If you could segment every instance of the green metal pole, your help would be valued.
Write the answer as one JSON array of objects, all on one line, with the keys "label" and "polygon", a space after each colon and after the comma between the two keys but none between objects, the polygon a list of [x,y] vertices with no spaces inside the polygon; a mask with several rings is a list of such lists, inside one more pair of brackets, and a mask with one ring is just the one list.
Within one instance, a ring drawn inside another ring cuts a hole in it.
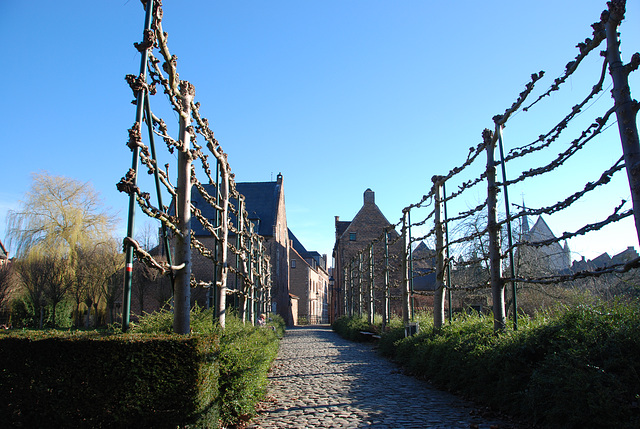
[{"label": "green metal pole", "polygon": [[[510,212],[510,208],[507,185],[506,170],[504,158],[503,143],[502,131],[503,127],[502,125],[497,125],[496,130],[498,137],[499,148],[501,160],[501,167],[505,204],[505,208],[507,219],[507,230],[509,250],[510,272],[512,279],[515,279],[515,270],[513,250],[513,243]],[[516,284],[515,280],[510,281],[512,285],[513,305],[513,326],[514,330],[518,330],[517,298]]]},{"label": "green metal pole", "polygon": [[[150,143],[150,149],[154,166],[154,177],[159,210],[163,211],[164,207],[162,198],[161,187],[158,171],[158,165],[155,147],[155,143],[152,120],[152,115],[150,107],[150,101],[148,92],[145,90],[145,104],[146,120]],[[167,255],[167,261],[169,266],[173,266],[172,257],[167,228],[165,222],[161,221],[163,240]],[[172,296],[175,288],[175,276],[173,270],[170,270],[169,273],[171,282]]]},{"label": "green metal pole", "polygon": [[[123,332],[127,332],[130,324],[131,297],[133,270],[133,247],[129,244],[125,244],[125,267],[123,291],[123,303],[122,326]],[[127,237],[133,238],[135,227],[135,206],[136,202],[135,195],[131,194],[129,198],[127,230]],[[135,126],[141,127],[143,117],[145,97],[145,89],[141,89],[136,96],[136,119]],[[144,34],[151,29],[152,15],[154,4],[154,0],[147,0],[146,4],[145,23],[145,29]],[[149,56],[150,47],[141,53],[140,73],[139,75],[146,83],[146,69]],[[132,169],[134,173],[133,184],[137,186],[137,178],[139,151],[137,144],[132,150]]]},{"label": "green metal pole", "polygon": [[387,322],[390,320],[389,289],[389,246],[388,239],[389,233],[387,229],[385,229],[384,234],[384,279],[383,302],[383,328],[386,327]]},{"label": "green metal pole", "polygon": [[411,229],[411,224],[410,209],[407,213],[408,225],[408,236],[409,250],[408,248],[409,256],[409,275],[410,297],[410,306],[411,320],[414,321],[415,314],[414,281],[413,283],[414,273],[413,266],[412,245],[411,240],[412,236]]},{"label": "green metal pole", "polygon": [[[218,279],[219,239],[214,235],[214,245],[213,278],[213,283],[211,288],[212,296],[213,314],[214,324],[218,322],[219,318],[218,291],[217,285]],[[219,190],[220,184],[220,162],[216,160],[216,181],[215,188],[216,196],[215,198],[217,207],[219,207],[220,194]],[[214,225],[217,232],[220,222],[220,214],[218,209],[216,208],[215,212]]]},{"label": "green metal pole", "polygon": [[445,231],[446,250],[447,266],[447,288],[448,310],[448,315],[449,323],[452,323],[452,302],[451,279],[451,265],[449,249],[449,242],[448,219],[447,211],[446,190],[446,186],[444,181],[443,183],[443,194]]}]

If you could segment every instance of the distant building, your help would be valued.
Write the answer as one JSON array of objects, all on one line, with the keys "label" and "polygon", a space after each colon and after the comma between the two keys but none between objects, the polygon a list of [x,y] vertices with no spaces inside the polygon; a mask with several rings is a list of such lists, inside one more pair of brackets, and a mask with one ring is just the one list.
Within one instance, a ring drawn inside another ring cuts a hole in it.
[{"label": "distant building", "polygon": [[[286,213],[282,174],[278,174],[276,182],[250,182],[236,183],[236,190],[245,197],[245,208],[249,219],[254,225],[254,230],[265,239],[266,250],[271,262],[271,273],[272,287],[271,291],[272,311],[282,316],[289,327],[294,324],[291,306],[291,302],[289,278],[289,267],[290,249]],[[213,273],[213,263],[199,255],[196,250],[192,254],[194,259],[193,266],[194,275],[198,280],[211,281]],[[207,219],[215,219],[215,209],[205,202],[199,192],[192,190],[192,204],[199,208]],[[192,225],[194,235],[209,248],[214,248],[214,239],[202,226],[198,221],[194,219]],[[228,287],[232,288],[236,287],[234,276],[230,276]],[[215,187],[211,185],[204,185],[208,192],[215,194]],[[235,240],[234,235],[230,233],[230,240]]]},{"label": "distant building", "polygon": [[290,254],[290,292],[298,297],[298,322],[305,318],[308,324],[328,323],[328,309],[329,275],[327,269],[326,255],[322,255],[314,251],[307,251],[293,233],[289,229],[289,236],[291,245]]},{"label": "distant building", "polygon": [[[568,273],[571,269],[571,252],[567,243],[565,242],[564,246],[556,241],[540,246],[530,246],[524,245],[519,247],[516,253],[516,258],[518,269],[524,271],[524,275],[543,276],[554,275],[562,273]],[[533,227],[529,228],[528,220],[525,215],[522,219],[520,241],[522,243],[540,243],[555,240],[556,237],[542,217],[540,215]]]},{"label": "distant building", "polygon": [[[367,189],[363,196],[363,206],[351,221],[340,221],[339,217],[335,216],[335,229],[336,239],[333,251],[334,265],[333,276],[335,283],[331,294],[330,315],[331,322],[340,316],[344,315],[344,302],[350,298],[345,296],[345,283],[348,279],[352,268],[351,263],[354,257],[376,239],[384,237],[384,230],[392,226],[375,203],[375,194],[371,189]],[[401,266],[403,244],[394,228],[388,232],[389,244],[390,269],[390,279],[392,295],[391,305],[392,311],[398,314],[401,312],[401,302],[398,298],[401,292],[402,271],[397,267]],[[376,287],[374,311],[381,315],[383,298],[382,286],[383,278],[382,263],[375,263],[376,268],[374,272],[374,279]],[[382,261],[384,257],[384,244],[382,240],[373,245],[374,261]],[[369,280],[367,274],[363,281]]]},{"label": "distant building", "polygon": [[573,261],[572,268],[572,272],[588,271],[592,271],[609,267],[613,265],[623,264],[639,257],[638,253],[631,245],[625,250],[617,254],[612,257],[606,252],[591,260],[588,260],[583,256],[581,260]]}]

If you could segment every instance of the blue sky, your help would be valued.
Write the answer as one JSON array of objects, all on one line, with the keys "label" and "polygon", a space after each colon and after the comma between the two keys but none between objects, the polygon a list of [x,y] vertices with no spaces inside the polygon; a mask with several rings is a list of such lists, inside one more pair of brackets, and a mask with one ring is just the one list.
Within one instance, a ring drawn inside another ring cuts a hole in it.
[{"label": "blue sky", "polygon": [[[575,45],[591,35],[590,23],[596,22],[606,5],[604,0],[466,1],[457,2],[352,0],[298,1],[216,1],[164,0],[164,28],[169,34],[169,47],[177,56],[180,76],[196,85],[196,98],[229,159],[237,181],[270,181],[283,172],[289,226],[306,247],[330,255],[334,240],[334,216],[350,221],[361,207],[363,193],[368,187],[375,191],[377,204],[392,223],[400,219],[402,208],[417,201],[429,190],[430,178],[462,163],[469,148],[480,142],[482,129],[494,127],[491,118],[508,108],[534,72],[545,70],[548,76],[539,86],[545,90],[577,53]],[[123,220],[118,234],[123,236],[127,198],[114,187],[130,166],[130,152],[125,144],[135,113],[124,76],[139,71],[139,54],[131,45],[141,39],[144,13],[139,0],[35,2],[0,1],[0,38],[3,42],[3,100],[0,106],[4,185],[0,191],[0,238],[4,237],[6,211],[14,207],[29,188],[31,172],[43,171],[91,182]],[[532,207],[550,204],[552,199],[582,187],[620,156],[621,150],[614,125],[597,144],[597,150],[590,151],[552,180],[513,190],[511,201],[525,200]],[[570,213],[546,218],[556,235],[607,215],[629,191],[625,180],[616,180],[608,190]],[[571,102],[558,97],[534,113],[521,116],[504,130],[507,150],[545,131],[546,123],[558,122]],[[569,242],[575,256],[593,257],[602,252],[616,253],[638,244],[632,223],[626,222],[604,233]],[[626,62],[640,47],[640,4],[630,0],[622,31],[622,53]],[[596,82],[600,59],[594,54],[583,67],[594,72],[572,77],[566,86],[574,104]],[[152,98],[152,109],[168,122],[177,120],[161,94]],[[639,96],[640,80],[636,72],[631,81],[632,95]],[[483,196],[478,192],[465,202],[470,208]],[[165,160],[175,168],[175,158],[164,153]],[[608,91],[600,101],[611,103]]]}]

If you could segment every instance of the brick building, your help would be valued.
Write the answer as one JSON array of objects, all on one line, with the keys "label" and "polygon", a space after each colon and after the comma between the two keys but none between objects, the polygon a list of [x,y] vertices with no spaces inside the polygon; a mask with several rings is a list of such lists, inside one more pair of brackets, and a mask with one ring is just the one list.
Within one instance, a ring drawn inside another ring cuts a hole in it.
[{"label": "brick building", "polygon": [[[245,208],[249,219],[254,225],[254,230],[265,239],[266,251],[270,258],[272,287],[271,292],[272,311],[282,316],[289,327],[294,323],[291,308],[291,298],[289,292],[289,257],[290,249],[287,223],[282,174],[278,174],[276,182],[252,182],[236,183],[236,190],[245,197]],[[211,281],[213,277],[213,263],[199,255],[197,251],[192,251],[193,273],[197,280]],[[216,211],[207,203],[203,199],[199,192],[192,191],[192,203],[201,210],[203,215],[213,221]],[[214,246],[214,238],[194,219],[192,223],[192,229],[197,239],[202,242],[211,250]],[[193,291],[193,300],[202,301],[201,305],[206,302],[205,291]],[[227,286],[232,289],[238,287],[235,276],[230,275]],[[208,192],[215,194],[215,188],[211,185],[204,185]],[[229,238],[231,242],[235,243],[235,236],[231,233]],[[235,218],[230,220],[235,223]]]},{"label": "brick building", "polygon": [[[345,288],[345,268],[348,276],[351,260],[362,250],[368,247],[373,240],[384,237],[384,230],[391,225],[375,203],[375,194],[371,189],[367,189],[363,196],[363,206],[351,221],[340,221],[339,217],[335,216],[335,229],[336,239],[333,251],[334,265],[333,273],[334,285],[331,295],[330,312],[330,321],[344,314]],[[403,243],[395,229],[391,229],[388,234],[389,242],[389,265],[390,271],[391,309],[392,313],[400,314],[401,312],[402,258]],[[381,240],[373,246],[374,261],[379,261],[374,264],[375,268],[374,272],[375,292],[374,313],[382,313],[383,291],[383,274],[384,242]],[[368,281],[368,275],[364,275],[363,281]]]},{"label": "brick building", "polygon": [[293,233],[289,229],[289,236],[291,245],[290,254],[290,285],[291,293],[298,297],[298,321],[305,319],[308,323],[313,324],[328,323],[328,300],[329,276],[326,264],[326,256],[314,251],[307,251]]}]

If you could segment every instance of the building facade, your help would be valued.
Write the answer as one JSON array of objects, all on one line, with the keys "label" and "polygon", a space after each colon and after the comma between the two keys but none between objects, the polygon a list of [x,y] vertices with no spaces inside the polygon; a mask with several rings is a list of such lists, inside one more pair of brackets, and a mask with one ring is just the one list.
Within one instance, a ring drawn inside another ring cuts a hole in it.
[{"label": "building facade", "polygon": [[[359,302],[354,303],[353,296],[349,296],[350,284],[353,280],[350,275],[354,270],[354,259],[358,253],[367,248],[375,240],[384,236],[386,230],[388,235],[389,269],[389,274],[391,298],[390,305],[392,313],[400,314],[402,306],[400,298],[403,275],[402,270],[403,244],[397,233],[375,203],[375,194],[370,188],[363,193],[363,206],[351,221],[340,221],[339,217],[335,216],[335,243],[332,255],[334,259],[333,274],[334,283],[331,292],[329,317],[332,321],[348,312],[358,313],[363,311]],[[382,263],[375,263],[374,278],[374,313],[382,313],[384,272]],[[383,261],[385,254],[384,240],[379,240],[373,247],[372,252],[375,261]],[[368,274],[361,279],[357,281],[369,282]]]},{"label": "building facade", "polygon": [[296,295],[299,299],[298,304],[298,323],[305,321],[310,324],[329,324],[328,311],[329,276],[326,264],[326,255],[321,255],[317,252],[308,252],[291,231],[289,233],[291,246],[290,253],[290,285],[291,293]]},{"label": "building facade", "polygon": [[[289,265],[290,249],[282,174],[278,174],[276,182],[250,182],[236,183],[236,190],[245,197],[245,207],[249,220],[254,224],[254,230],[265,239],[265,250],[271,261],[271,311],[282,316],[286,324],[291,327],[294,323],[289,283]],[[214,273],[212,262],[194,251],[192,255],[193,263],[193,273],[197,280],[212,281]],[[215,247],[215,239],[194,219],[192,223],[192,230],[197,239],[210,249]],[[215,210],[206,203],[198,191],[192,191],[192,204],[198,208],[207,219],[213,220],[216,214]],[[227,283],[229,289],[238,289],[242,280],[231,274]],[[194,300],[205,302],[206,291],[194,291]],[[215,194],[215,187],[211,185],[204,185],[210,194]],[[230,233],[229,240],[234,244],[235,236]],[[230,222],[236,222],[234,217]],[[233,259],[230,264],[234,264]]]}]

